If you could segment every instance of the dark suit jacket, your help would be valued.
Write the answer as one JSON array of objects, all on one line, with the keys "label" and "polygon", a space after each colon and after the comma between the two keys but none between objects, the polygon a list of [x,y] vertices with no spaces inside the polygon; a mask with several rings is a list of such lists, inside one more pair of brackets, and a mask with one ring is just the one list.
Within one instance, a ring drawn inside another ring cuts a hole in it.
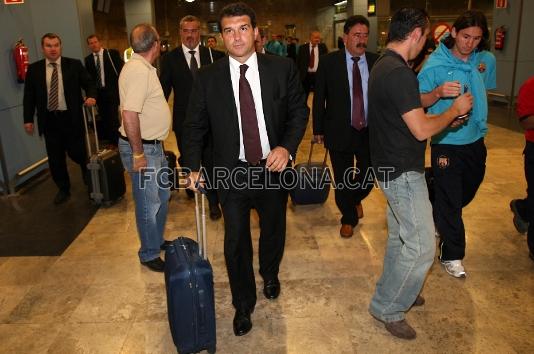
[{"label": "dark suit jacket", "polygon": [[[161,61],[160,80],[166,99],[168,99],[172,90],[174,91],[173,112],[173,130],[181,135],[183,122],[185,118],[190,95],[193,83],[193,78],[183,51],[181,43],[180,46],[176,48],[164,56]],[[211,64],[210,54],[208,48],[199,45],[200,63],[201,67]]]},{"label": "dark suit jacket", "polygon": [[[118,79],[119,75],[124,63],[118,51],[111,49],[104,49],[103,56],[103,62],[105,81],[105,87],[108,91],[114,95],[117,100],[119,99],[118,86]],[[96,67],[93,53],[92,53],[85,57],[85,66],[87,70],[96,83]],[[114,65],[117,72],[114,71],[113,65]],[[111,60],[114,62],[112,66]]]},{"label": "dark suit jacket", "polygon": [[[350,129],[351,109],[351,94],[348,77],[345,50],[343,49],[328,54],[322,57],[315,78],[315,90],[313,102],[313,131],[314,135],[324,135],[325,145],[328,149],[338,151],[350,150],[358,141],[362,136],[354,129]],[[378,55],[370,52],[366,52],[366,59],[369,72],[377,59]]]},{"label": "dark suit jacket", "polygon": [[[232,169],[236,166],[239,158],[240,144],[240,135],[237,111],[234,98],[230,73],[229,58],[225,57],[211,65],[200,70],[192,92],[186,119],[184,123],[184,159],[185,165],[194,171],[199,171],[203,144],[203,139],[206,134],[210,134],[213,144],[213,158],[214,166]],[[295,65],[290,59],[269,55],[257,54],[262,95],[263,111],[270,145],[271,149],[281,146],[287,149],[294,158],[298,147],[307,126],[308,112],[304,94]],[[223,201],[227,191],[223,189],[219,189],[220,196]]]},{"label": "dark suit jacket", "polygon": [[213,56],[213,61],[215,61],[222,58],[226,55],[224,52],[218,50],[212,49],[211,48],[212,58]]},{"label": "dark suit jacket", "polygon": [[[308,72],[308,68],[309,64],[310,56],[309,41],[300,46],[299,49],[296,62],[299,72],[301,81],[304,81]],[[324,43],[318,43],[319,54],[319,58],[320,57],[328,53],[328,49]],[[320,58],[319,62],[322,60]]]},{"label": "dark suit jacket", "polygon": [[[96,87],[94,82],[82,64],[80,60],[65,57],[61,57],[61,69],[63,82],[64,94],[68,111],[76,127],[81,128],[83,125],[82,105],[83,101],[81,89],[83,88],[87,97],[96,98]],[[45,58],[29,65],[26,76],[24,89],[23,108],[24,123],[33,123],[35,111],[37,110],[38,130],[41,136],[46,123],[48,108],[47,109],[48,97],[46,82],[46,77]]]}]

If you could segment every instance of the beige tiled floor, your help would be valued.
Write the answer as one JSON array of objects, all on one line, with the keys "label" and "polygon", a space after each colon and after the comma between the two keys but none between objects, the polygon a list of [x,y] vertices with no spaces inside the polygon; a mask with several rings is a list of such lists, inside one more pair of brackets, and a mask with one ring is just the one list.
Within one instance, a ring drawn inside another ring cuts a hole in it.
[{"label": "beige tiled floor", "polygon": [[[407,317],[418,332],[418,338],[410,343],[390,337],[381,324],[368,316],[367,307],[381,269],[386,235],[385,200],[379,190],[374,190],[364,203],[365,216],[351,239],[341,239],[338,234],[338,213],[331,194],[325,206],[289,206],[286,250],[281,269],[282,293],[278,300],[269,302],[260,293],[261,281],[258,276],[258,302],[253,317],[254,329],[245,337],[234,337],[231,326],[233,314],[223,258],[223,221],[208,222],[209,252],[215,276],[218,347],[220,353],[389,353],[405,352],[428,353],[534,353],[534,263],[528,259],[525,238],[514,230],[508,205],[510,199],[523,196],[525,188],[521,155],[523,140],[522,135],[492,126],[487,139],[488,153],[487,175],[478,195],[464,213],[467,233],[466,280],[458,280],[446,275],[438,263],[434,265],[424,288],[427,305],[410,311]],[[122,202],[108,209],[102,209],[61,257],[0,258],[0,353],[172,353],[174,349],[167,322],[163,276],[140,267],[136,253],[138,246],[132,200],[129,194]],[[166,233],[168,240],[180,235],[193,235],[192,202],[181,193],[173,193]],[[302,159],[309,150],[309,131],[297,159]],[[257,241],[257,218],[253,216],[253,234]],[[318,148],[313,154],[318,160],[322,152]],[[166,146],[175,146],[171,140]]]}]

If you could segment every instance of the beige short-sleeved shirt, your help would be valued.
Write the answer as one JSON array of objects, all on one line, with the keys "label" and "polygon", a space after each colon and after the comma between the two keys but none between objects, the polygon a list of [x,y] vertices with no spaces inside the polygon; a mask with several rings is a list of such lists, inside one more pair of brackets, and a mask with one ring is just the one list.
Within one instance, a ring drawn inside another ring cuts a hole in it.
[{"label": "beige short-sleeved shirt", "polygon": [[[123,66],[119,78],[120,109],[139,113],[140,129],[142,139],[151,140],[164,140],[168,135],[171,124],[171,113],[163,92],[162,88],[155,69],[148,61],[138,54],[134,53],[129,61]],[[126,134],[122,124],[118,131],[125,137]]]}]

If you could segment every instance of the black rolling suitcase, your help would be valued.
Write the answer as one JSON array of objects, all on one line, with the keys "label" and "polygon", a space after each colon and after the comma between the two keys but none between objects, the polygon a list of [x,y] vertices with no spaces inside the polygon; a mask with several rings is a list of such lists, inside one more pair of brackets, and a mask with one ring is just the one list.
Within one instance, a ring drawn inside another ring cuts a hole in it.
[{"label": "black rolling suitcase", "polygon": [[206,349],[209,353],[216,353],[216,334],[213,277],[212,268],[207,258],[207,252],[205,202],[205,196],[201,193],[202,213],[201,217],[199,210],[198,193],[195,193],[195,211],[198,243],[187,237],[178,237],[166,248],[165,257],[165,279],[167,299],[168,317],[173,341],[179,353],[196,353]]},{"label": "black rolling suitcase", "polygon": [[[89,162],[87,165],[88,172],[90,175],[89,194],[91,199],[97,204],[110,205],[123,197],[125,193],[126,189],[124,174],[124,170],[120,156],[117,150],[104,149],[100,151],[98,140],[95,115],[93,107],[89,107],[83,106],[84,121],[86,136],[86,140],[89,156]],[[95,138],[95,145],[96,149],[94,155],[92,152],[87,121],[87,110],[91,111],[90,112],[94,128]]]},{"label": "black rolling suitcase", "polygon": [[323,162],[311,162],[313,148],[316,143],[312,139],[309,156],[307,163],[298,164],[293,168],[296,170],[297,178],[296,186],[290,190],[290,196],[293,203],[297,205],[318,204],[324,203],[327,199],[330,191],[331,177],[329,169],[326,163],[327,162],[328,150],[325,151]]}]

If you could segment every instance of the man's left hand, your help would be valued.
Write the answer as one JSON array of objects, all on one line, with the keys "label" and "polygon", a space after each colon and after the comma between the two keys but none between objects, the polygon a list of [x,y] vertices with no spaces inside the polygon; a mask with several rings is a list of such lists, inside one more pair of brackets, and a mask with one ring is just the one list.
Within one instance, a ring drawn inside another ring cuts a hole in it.
[{"label": "man's left hand", "polygon": [[283,147],[279,146],[271,150],[271,151],[267,157],[266,166],[270,172],[280,172],[286,167],[289,160],[290,155],[288,150]]},{"label": "man's left hand", "polygon": [[96,104],[96,100],[93,98],[89,97],[85,100],[84,104],[87,106],[94,106]]}]

